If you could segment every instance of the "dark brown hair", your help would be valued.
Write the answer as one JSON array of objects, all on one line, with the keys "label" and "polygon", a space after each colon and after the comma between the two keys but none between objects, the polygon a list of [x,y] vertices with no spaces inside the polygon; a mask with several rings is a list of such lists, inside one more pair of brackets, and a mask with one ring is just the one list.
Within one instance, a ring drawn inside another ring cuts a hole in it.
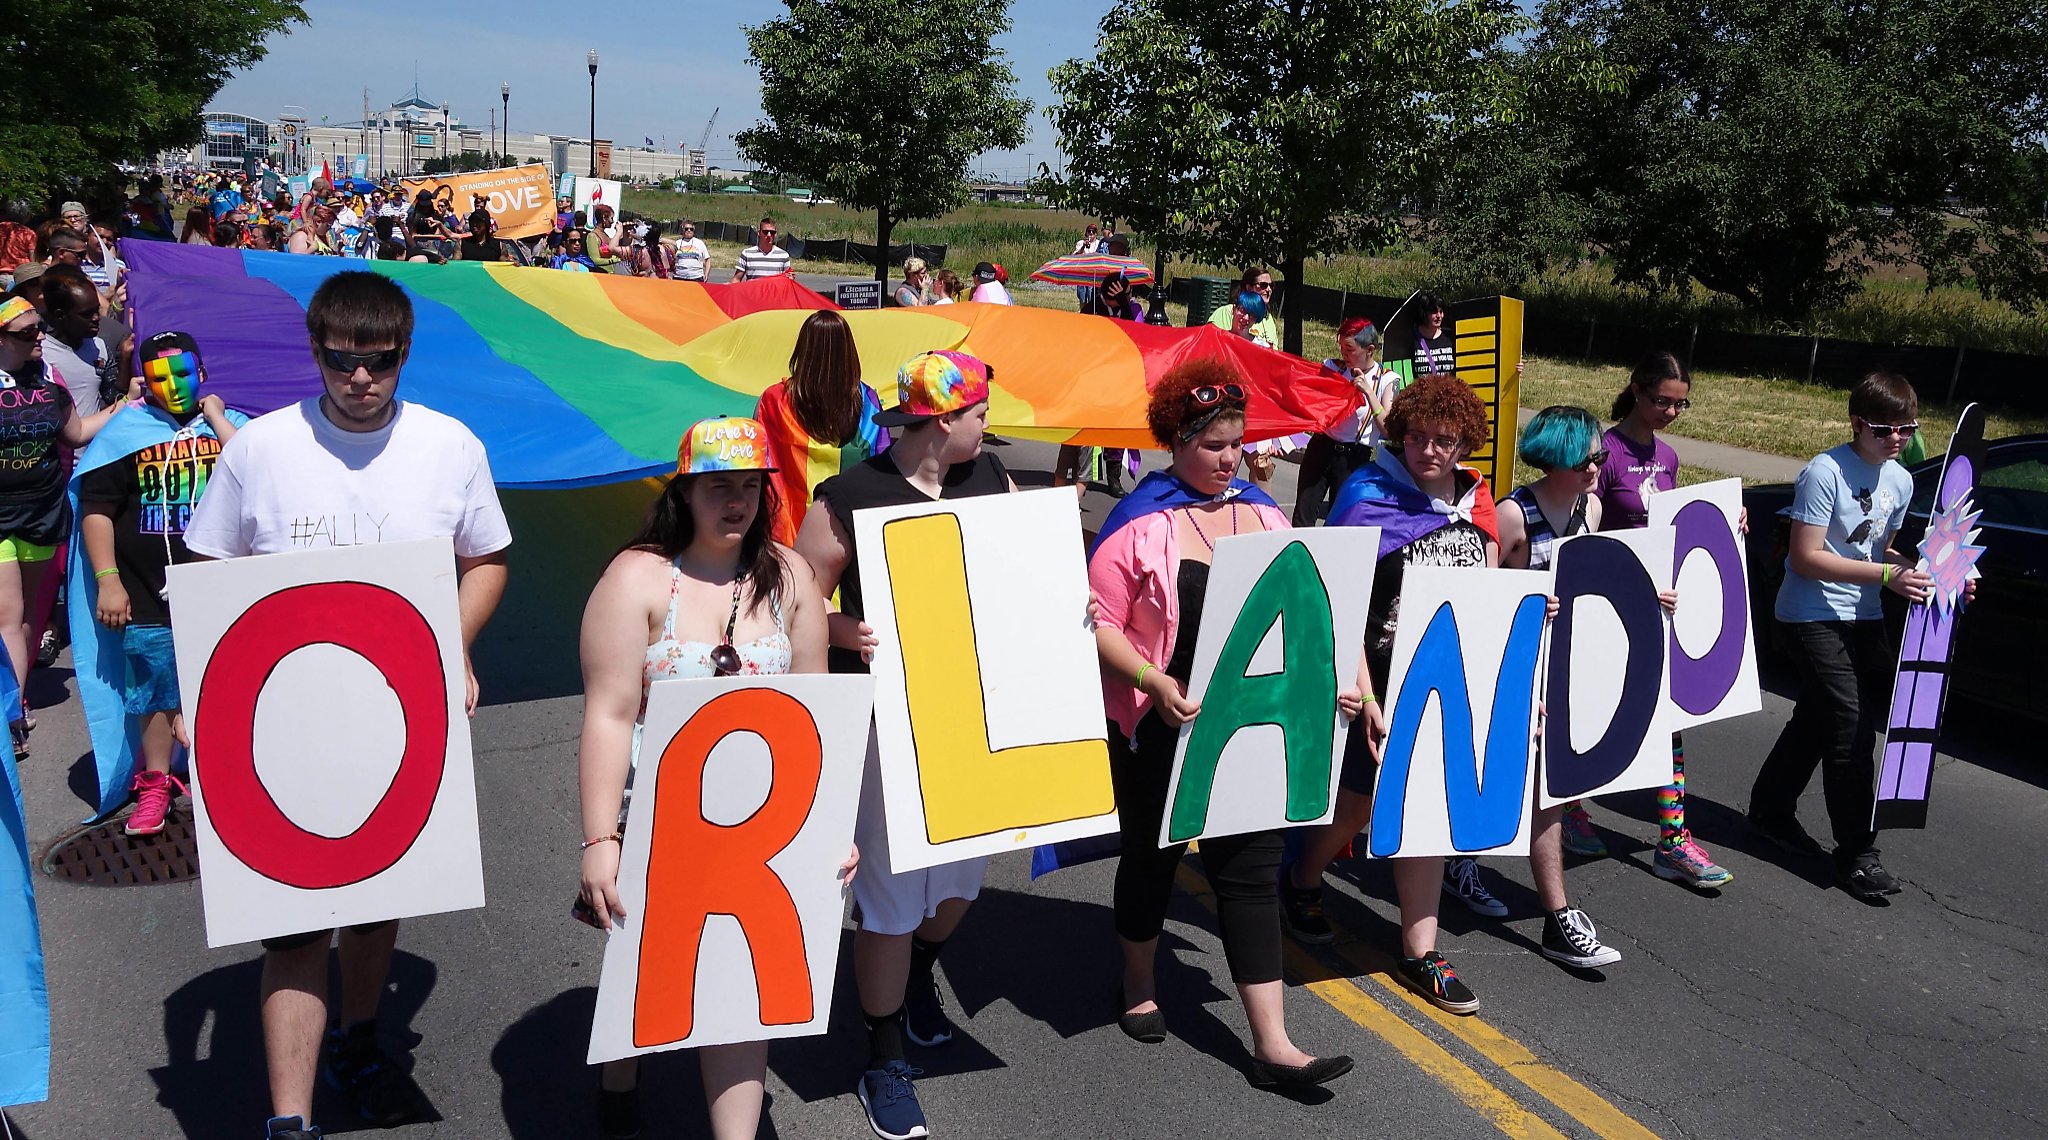
[{"label": "dark brown hair", "polygon": [[1435,375],[1417,380],[1398,392],[1386,415],[1385,428],[1388,439],[1398,450],[1411,422],[1436,422],[1450,425],[1457,433],[1466,452],[1485,446],[1491,435],[1484,403],[1468,384],[1452,376]]},{"label": "dark brown hair", "polygon": [[311,339],[322,347],[330,343],[330,338],[343,338],[355,345],[390,343],[401,349],[409,344],[414,324],[413,306],[402,288],[388,277],[369,271],[346,271],[334,274],[320,285],[306,307],[306,322]]},{"label": "dark brown hair", "polygon": [[1627,418],[1634,409],[1639,393],[1651,393],[1666,380],[1676,379],[1691,387],[1691,377],[1677,358],[1671,352],[1657,352],[1646,358],[1632,372],[1628,384],[1616,395],[1610,410],[1610,419],[1618,422]]},{"label": "dark brown hair", "polygon": [[[748,613],[754,612],[765,600],[775,597],[784,589],[786,568],[773,537],[774,520],[779,513],[779,497],[773,476],[762,472],[761,493],[756,516],[741,542],[739,564],[750,583]],[[695,521],[686,497],[694,481],[705,475],[675,475],[650,507],[640,531],[623,549],[655,553],[672,562],[694,541]]]},{"label": "dark brown hair", "polygon": [[[1146,410],[1147,425],[1155,440],[1162,446],[1170,449],[1183,442],[1181,435],[1187,423],[1207,413],[1206,409],[1191,406],[1188,397],[1192,390],[1201,387],[1244,383],[1244,378],[1233,365],[1220,358],[1206,357],[1189,360],[1168,370],[1151,391]],[[1242,409],[1227,409],[1210,422],[1243,421],[1244,413]]]},{"label": "dark brown hair", "polygon": [[850,327],[836,311],[820,310],[807,317],[800,329],[790,361],[788,388],[791,404],[800,425],[815,440],[843,447],[859,433],[863,399],[859,355]]},{"label": "dark brown hair", "polygon": [[1848,404],[1849,414],[1869,423],[1895,424],[1913,419],[1920,413],[1917,393],[1905,377],[1894,371],[1879,369],[1866,375],[1851,389]]}]

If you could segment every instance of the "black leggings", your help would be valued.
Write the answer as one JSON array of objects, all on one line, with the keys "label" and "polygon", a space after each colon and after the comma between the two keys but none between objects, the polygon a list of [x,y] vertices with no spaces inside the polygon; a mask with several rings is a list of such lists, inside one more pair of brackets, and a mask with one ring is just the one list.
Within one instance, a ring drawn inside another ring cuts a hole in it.
[{"label": "black leggings", "polygon": [[[1158,840],[1178,732],[1149,711],[1138,724],[1136,750],[1131,749],[1116,725],[1109,726],[1112,776],[1120,818],[1122,852],[1115,879],[1114,911],[1117,933],[1128,941],[1143,942],[1157,938],[1163,928],[1176,870],[1187,850],[1186,843],[1159,849]],[[1281,979],[1281,944],[1276,883],[1285,842],[1279,830],[1205,839],[1198,846],[1204,872],[1216,896],[1220,933],[1233,982],[1255,984]]]}]

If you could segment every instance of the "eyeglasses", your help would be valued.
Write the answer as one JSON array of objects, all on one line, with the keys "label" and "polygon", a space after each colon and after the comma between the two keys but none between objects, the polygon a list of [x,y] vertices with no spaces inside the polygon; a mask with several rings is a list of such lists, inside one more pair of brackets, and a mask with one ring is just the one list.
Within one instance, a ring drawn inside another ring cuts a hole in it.
[{"label": "eyeglasses", "polygon": [[1691,406],[1689,399],[1673,399],[1653,396],[1644,398],[1646,402],[1661,411],[1674,411],[1682,412],[1688,410]]},{"label": "eyeglasses", "polygon": [[84,246],[77,247],[63,246],[61,247],[53,247],[51,251],[53,256],[60,257],[82,258],[85,252]]},{"label": "eyeglasses", "polygon": [[374,374],[391,371],[398,366],[403,354],[403,348],[393,348],[370,353],[352,353],[325,346],[320,349],[321,358],[326,367],[335,371],[352,374],[359,368],[363,368]]},{"label": "eyeglasses", "polygon": [[1918,422],[1913,422],[1901,424],[1881,424],[1865,421],[1866,426],[1870,431],[1872,436],[1878,438],[1887,438],[1895,435],[1900,436],[1909,436],[1918,431],[1920,426]]},{"label": "eyeglasses", "polygon": [[1587,457],[1574,467],[1575,470],[1584,471],[1592,471],[1604,464],[1609,458],[1609,451],[1601,450],[1590,453]]},{"label": "eyeglasses", "polygon": [[1241,404],[1246,401],[1246,391],[1242,386],[1233,383],[1218,386],[1212,385],[1201,385],[1190,390],[1187,397],[1189,403],[1202,408],[1207,408],[1226,403]]},{"label": "eyeglasses", "polygon": [[1404,449],[1411,449],[1419,452],[1438,451],[1454,455],[1462,446],[1461,437],[1428,436],[1415,432],[1410,432],[1403,435]]},{"label": "eyeglasses", "polygon": [[20,330],[6,331],[0,334],[26,344],[33,344],[44,334],[43,326],[39,323]]}]

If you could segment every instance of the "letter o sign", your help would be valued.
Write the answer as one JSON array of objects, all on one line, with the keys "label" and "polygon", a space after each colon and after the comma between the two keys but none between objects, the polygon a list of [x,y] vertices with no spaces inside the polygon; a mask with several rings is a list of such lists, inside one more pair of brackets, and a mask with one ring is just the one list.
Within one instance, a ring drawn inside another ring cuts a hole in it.
[{"label": "letter o sign", "polygon": [[[225,847],[251,869],[273,880],[303,889],[326,889],[357,883],[388,870],[408,851],[429,819],[444,774],[449,716],[447,686],[439,644],[423,616],[401,594],[361,582],[324,582],[288,588],[260,599],[230,626],[218,642],[205,669],[194,714],[194,758],[210,823]],[[335,645],[368,659],[395,691],[405,719],[404,748],[396,775],[380,801],[355,831],[337,839],[305,830],[286,816],[257,775],[253,738],[258,699],[280,661],[298,649],[321,644]]]}]

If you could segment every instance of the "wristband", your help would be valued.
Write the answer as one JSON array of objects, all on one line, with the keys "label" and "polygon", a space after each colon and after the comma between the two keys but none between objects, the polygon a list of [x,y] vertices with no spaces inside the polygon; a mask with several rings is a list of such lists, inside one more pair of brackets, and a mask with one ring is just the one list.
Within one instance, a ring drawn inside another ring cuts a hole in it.
[{"label": "wristband", "polygon": [[94,577],[96,581],[118,573],[118,567],[110,567],[110,568],[99,570],[95,572]]},{"label": "wristband", "polygon": [[1893,564],[1887,563],[1882,566],[1881,571],[1880,583],[1881,587],[1888,587],[1894,568]]},{"label": "wristband", "polygon": [[622,843],[623,837],[622,833],[615,832],[610,834],[586,840],[581,845],[582,850],[587,850],[592,847],[603,843],[616,841]]},{"label": "wristband", "polygon": [[1377,703],[1376,695],[1369,692],[1361,694],[1361,704]]},{"label": "wristband", "polygon": [[1134,688],[1141,689],[1147,672],[1155,667],[1149,662],[1141,665],[1141,667],[1138,671],[1134,683]]}]

